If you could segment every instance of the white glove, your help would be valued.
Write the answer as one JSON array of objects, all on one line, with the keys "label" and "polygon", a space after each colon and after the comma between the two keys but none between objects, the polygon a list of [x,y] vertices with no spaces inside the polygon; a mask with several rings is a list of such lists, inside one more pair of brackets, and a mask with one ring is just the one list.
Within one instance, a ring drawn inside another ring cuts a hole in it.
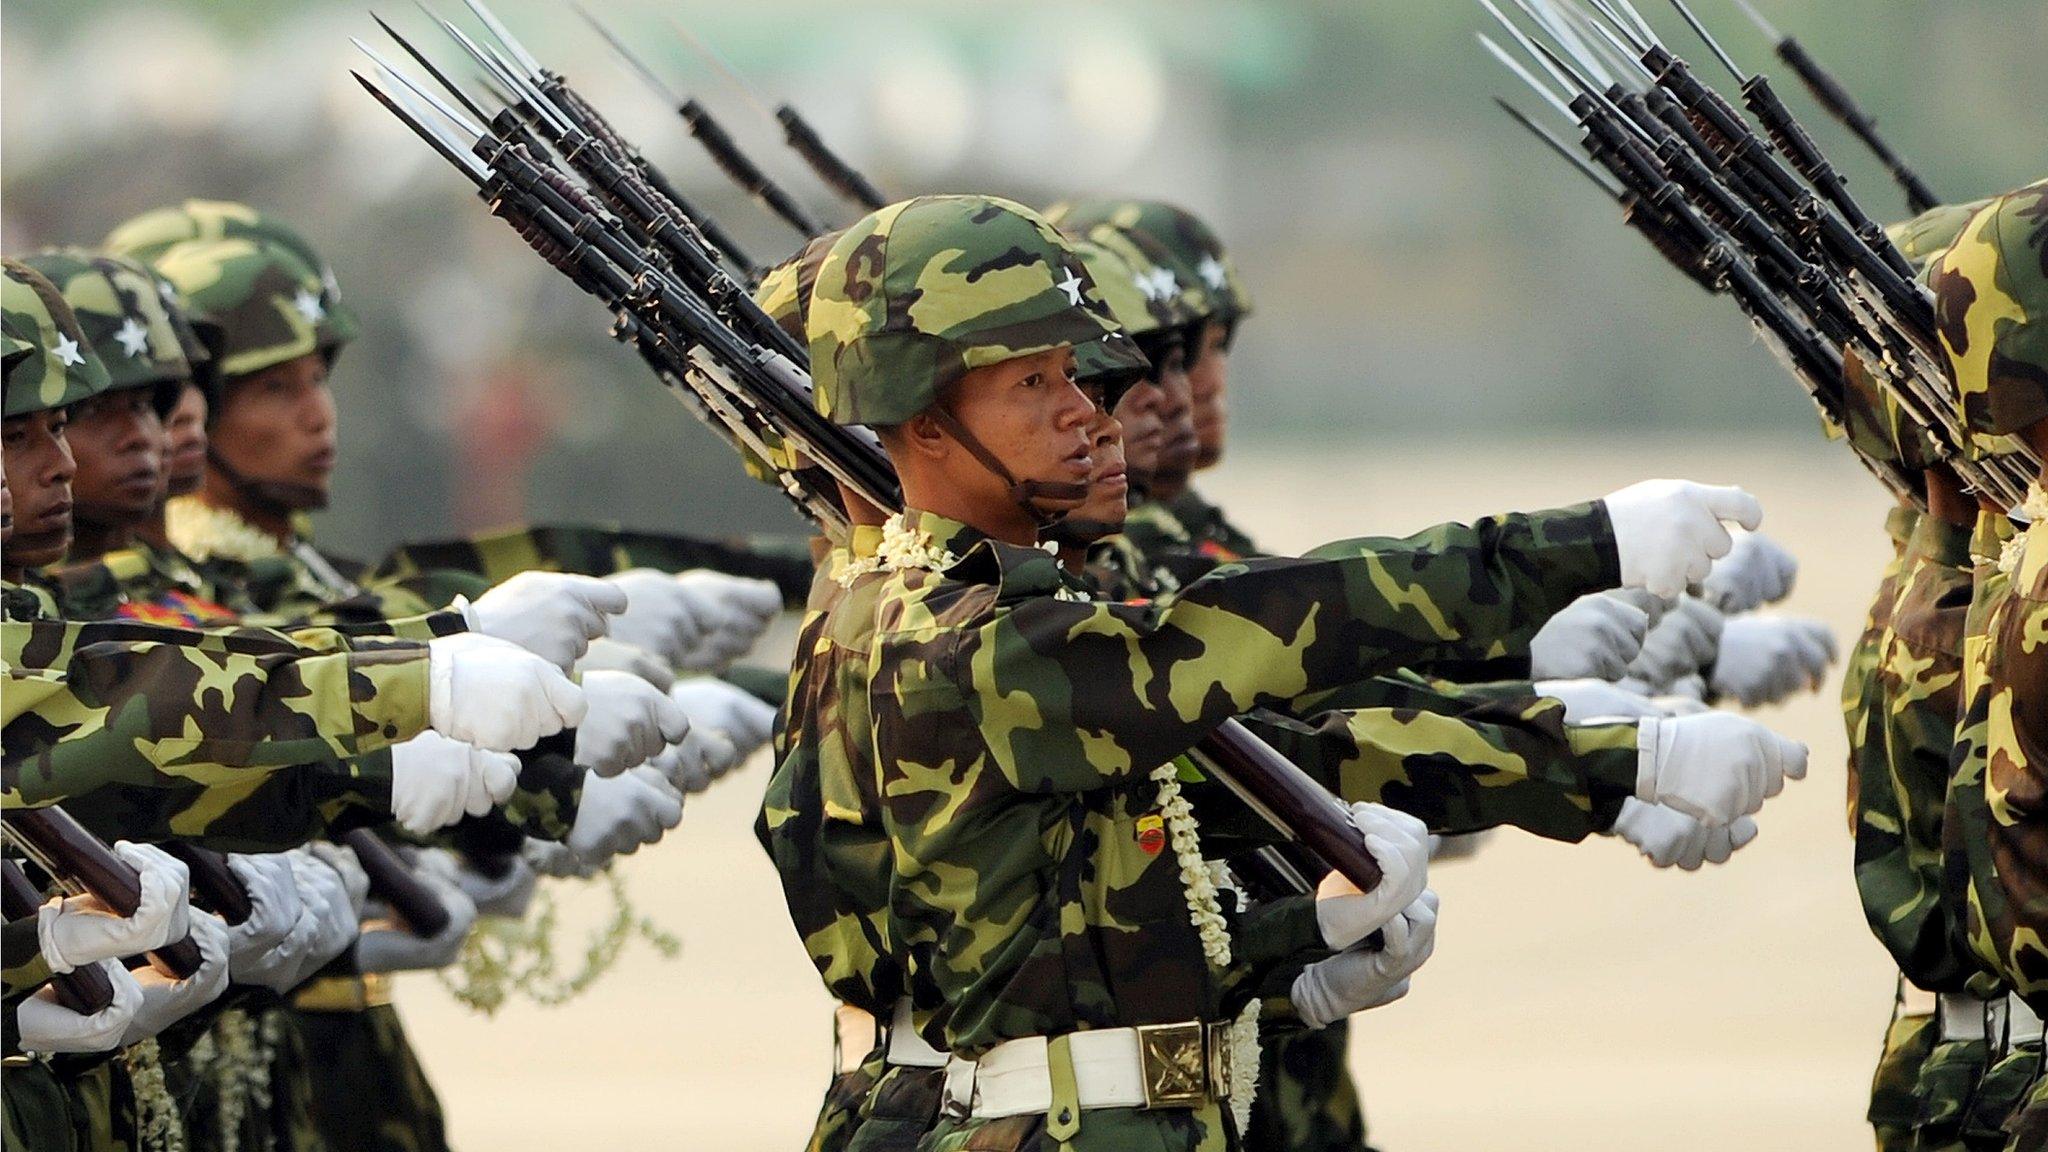
[{"label": "white glove", "polygon": [[681,792],[693,794],[705,791],[712,781],[721,777],[742,759],[738,750],[723,733],[693,727],[683,741],[664,750],[648,764]]},{"label": "white glove", "polygon": [[106,973],[114,989],[111,1004],[91,1016],[82,1015],[58,1004],[54,987],[45,986],[18,1003],[14,1008],[20,1046],[27,1051],[45,1053],[82,1053],[107,1051],[118,1047],[142,1002],[142,988],[124,967],[112,960],[94,961]]},{"label": "white glove", "polygon": [[158,1035],[161,1031],[217,999],[228,986],[230,970],[227,926],[217,916],[196,910],[190,918],[189,938],[197,945],[203,960],[197,972],[182,980],[159,968],[154,961],[132,972],[142,991],[142,1001],[121,1038],[124,1047]]},{"label": "white glove", "polygon": [[607,636],[592,640],[589,648],[576,666],[576,673],[584,677],[590,672],[604,670],[626,672],[644,679],[662,691],[670,690],[676,680],[673,669],[659,657],[644,649]]},{"label": "white glove", "polygon": [[1564,704],[1567,724],[1582,725],[1605,719],[1663,715],[1665,711],[1651,700],[1615,684],[1596,679],[1538,681],[1533,685],[1537,695],[1557,699]]},{"label": "white glove", "polygon": [[338,843],[327,841],[314,841],[305,846],[304,850],[335,873],[343,897],[353,916],[360,918],[364,915],[369,898],[370,880],[352,849]]},{"label": "white glove", "polygon": [[1762,511],[1757,499],[1737,486],[1710,486],[1679,480],[1649,480],[1607,495],[1604,500],[1615,536],[1623,586],[1642,587],[1661,597],[1674,598],[1708,575],[1713,561],[1727,554],[1734,542],[1722,521],[1733,521],[1752,531],[1761,523]]},{"label": "white glove", "polygon": [[699,644],[679,665],[698,670],[720,669],[749,650],[781,609],[781,593],[771,581],[732,576],[706,569],[695,569],[675,576],[677,583],[700,597],[697,618],[706,628]]},{"label": "white glove", "polygon": [[459,596],[453,605],[462,612],[472,631],[513,643],[549,661],[565,671],[584,655],[591,641],[606,634],[609,615],[624,611],[628,600],[623,589],[594,577],[552,572],[524,571],[487,590],[473,603]]},{"label": "white glove", "polygon": [[1379,804],[1357,803],[1350,805],[1350,819],[1384,875],[1380,884],[1370,893],[1363,893],[1340,872],[1332,871],[1319,883],[1315,905],[1316,917],[1326,946],[1342,951],[1384,927],[1417,898],[1427,886],[1429,832],[1422,820]]},{"label": "white glove", "polygon": [[248,894],[252,912],[240,923],[226,928],[230,979],[242,983],[252,983],[242,975],[251,966],[285,945],[303,913],[302,902],[290,862],[282,853],[256,855],[228,854],[227,865]]},{"label": "white glove", "polygon": [[1723,612],[1732,615],[1782,600],[1791,592],[1798,570],[1798,560],[1782,545],[1759,533],[1735,533],[1731,550],[1717,562],[1701,584],[1702,595]]},{"label": "white glove", "polygon": [[521,847],[521,859],[539,875],[559,879],[590,879],[602,870],[601,866],[586,862],[563,844],[529,837]]},{"label": "white glove", "polygon": [[397,823],[408,832],[422,837],[469,816],[481,816],[511,796],[518,783],[520,760],[510,753],[484,751],[431,730],[392,747],[391,812]]},{"label": "white glove", "polygon": [[1653,692],[1664,690],[1682,678],[1694,674],[1713,661],[1725,622],[1720,612],[1701,600],[1687,595],[1646,635],[1640,654],[1629,669],[1629,677],[1649,684]]},{"label": "white glove", "polygon": [[1616,597],[1596,594],[1582,596],[1551,617],[1529,642],[1531,677],[1538,680],[1591,678],[1610,680],[1623,676],[1641,648],[1650,625],[1649,613]]},{"label": "white glove", "polygon": [[1718,655],[1713,667],[1711,685],[1717,695],[1736,698],[1745,708],[1782,701],[1800,690],[1818,689],[1837,653],[1835,636],[1829,626],[1816,618],[1775,616],[1743,616],[1728,620],[1721,636]]},{"label": "white glove", "polygon": [[474,904],[480,916],[518,918],[523,916],[537,886],[537,876],[534,869],[518,856],[507,857],[504,874],[495,878],[486,875],[464,857],[443,849],[425,849],[416,854],[415,863],[418,868],[436,873],[455,883]]},{"label": "white glove", "polygon": [[641,846],[657,842],[667,830],[679,825],[683,808],[683,795],[651,768],[637,768],[611,778],[587,775],[575,820],[564,844],[586,863],[599,864],[618,854],[631,854]]},{"label": "white glove", "polygon": [[671,744],[682,741],[691,728],[691,719],[681,706],[647,681],[623,672],[599,671],[588,674],[583,683],[588,708],[584,721],[576,728],[575,763],[603,776],[613,776],[653,758]]},{"label": "white glove", "polygon": [[1723,827],[1710,827],[1689,816],[1666,807],[1626,798],[1609,833],[1635,846],[1656,868],[1678,867],[1687,871],[1697,870],[1705,863],[1724,864],[1733,852],[1753,840],[1759,831],[1754,820],[1746,815]]},{"label": "white glove", "polygon": [[348,869],[361,876],[352,854],[345,850],[323,857],[303,849],[286,854],[298,887],[302,915],[277,953],[237,970],[234,979],[284,993],[299,985],[348,949],[359,933],[363,901],[353,896],[348,876],[327,861],[342,860]]},{"label": "white glove", "polygon": [[434,936],[424,937],[400,927],[379,927],[363,932],[355,946],[356,963],[360,972],[373,973],[440,969],[455,961],[478,914],[475,906],[456,883],[444,877],[427,873],[418,873],[421,883],[432,891],[448,914],[448,924]]},{"label": "white glove", "polygon": [[1636,799],[1670,807],[1712,826],[1725,826],[1760,809],[1764,801],[1782,790],[1785,778],[1801,779],[1807,771],[1807,746],[1785,738],[1756,723],[1728,713],[1712,712],[1691,716],[1642,718],[1638,722],[1639,755]]},{"label": "white glove", "polygon": [[586,711],[582,691],[555,665],[514,644],[473,632],[429,640],[430,685],[429,704],[430,727],[446,736],[492,751],[514,751],[530,747],[542,738],[581,722]]},{"label": "white glove", "polygon": [[701,677],[679,680],[668,695],[688,714],[692,728],[708,729],[730,738],[741,760],[768,741],[773,733],[776,714],[775,708],[736,686],[714,678]]},{"label": "white glove", "polygon": [[1291,999],[1302,1021],[1312,1028],[1321,1028],[1348,1015],[1387,1004],[1406,995],[1411,977],[1433,953],[1439,898],[1427,888],[1411,904],[1384,926],[1385,946],[1378,950],[1351,949],[1307,966],[1292,985]]},{"label": "white glove", "polygon": [[90,963],[142,954],[184,937],[189,921],[189,877],[186,865],[153,846],[118,841],[113,850],[139,873],[141,895],[135,914],[123,918],[96,897],[84,894],[54,899],[39,908],[37,929],[40,950],[53,973],[66,973]]},{"label": "white glove", "polygon": [[608,582],[627,593],[628,607],[611,621],[610,637],[653,653],[671,667],[681,666],[715,624],[707,618],[714,610],[699,594],[681,584],[675,575],[638,567],[604,578]]}]

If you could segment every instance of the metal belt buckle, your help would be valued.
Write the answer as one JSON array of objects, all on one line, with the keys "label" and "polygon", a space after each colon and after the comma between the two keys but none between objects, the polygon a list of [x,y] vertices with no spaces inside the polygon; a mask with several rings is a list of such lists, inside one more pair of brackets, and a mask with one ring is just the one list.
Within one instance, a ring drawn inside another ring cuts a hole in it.
[{"label": "metal belt buckle", "polygon": [[1228,1023],[1211,1025],[1207,1027],[1208,1047],[1208,1071],[1213,1095],[1219,1098],[1227,1098],[1233,1095],[1235,1090],[1234,1050],[1232,1043],[1232,1027]]},{"label": "metal belt buckle", "polygon": [[1146,1109],[1200,1107],[1209,1097],[1207,1078],[1208,1068],[1204,1026],[1199,1021],[1139,1026],[1137,1031]]}]

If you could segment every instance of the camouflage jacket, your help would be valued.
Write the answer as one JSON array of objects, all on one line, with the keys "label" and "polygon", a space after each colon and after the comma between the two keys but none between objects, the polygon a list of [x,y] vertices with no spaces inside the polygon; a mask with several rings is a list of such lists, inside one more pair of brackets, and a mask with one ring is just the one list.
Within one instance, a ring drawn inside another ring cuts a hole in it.
[{"label": "camouflage jacket", "polygon": [[1848,736],[1847,791],[1848,824],[1852,837],[1858,834],[1861,781],[1866,771],[1881,776],[1885,770],[1880,713],[1876,700],[1877,686],[1872,678],[1883,655],[1883,649],[1905,564],[1905,549],[1921,515],[1916,509],[1900,506],[1889,510],[1884,527],[1893,545],[1892,557],[1884,567],[1861,633],[1846,657],[1840,699]]},{"label": "camouflage jacket", "polygon": [[2005,991],[2006,977],[2000,940],[2011,933],[1994,931],[1993,924],[2012,925],[1993,865],[1991,808],[1987,788],[1991,708],[1990,627],[2008,595],[2009,578],[1998,565],[2005,546],[2017,533],[2004,515],[1980,513],[1971,543],[1973,589],[1964,624],[1961,705],[1951,760],[1949,786],[1943,817],[1943,899],[1949,910],[1956,954],[1972,957],[1979,971],[1969,979],[1970,992],[1985,999]]},{"label": "camouflage jacket", "polygon": [[1943,812],[1960,705],[1964,619],[1971,597],[1969,530],[1925,515],[1919,518],[1906,551],[1877,666],[1871,674],[1869,741],[1876,747],[1858,778],[1855,872],[1866,920],[1911,982],[1928,991],[1959,991],[1974,969],[1967,956],[1955,952],[1941,889]]},{"label": "camouflage jacket", "polygon": [[1123,531],[1142,556],[1157,557],[1175,553],[1194,553],[1222,563],[1264,554],[1246,533],[1229,522],[1220,508],[1208,502],[1191,486],[1171,501],[1150,500],[1132,507]]},{"label": "camouflage jacket", "polygon": [[210,582],[190,559],[178,551],[139,539],[130,547],[101,555],[97,560],[63,566],[49,575],[59,591],[65,617],[86,620],[128,619],[146,623],[193,628],[229,626],[245,622],[243,618],[255,615],[254,605],[239,601],[232,591]]},{"label": "camouflage jacket", "polygon": [[1983,784],[1985,831],[1997,893],[1978,892],[1981,927],[1994,960],[2011,985],[2038,1012],[2048,1011],[2048,522],[2035,521],[1998,565],[2008,575],[2002,589],[1993,589],[1966,678],[1971,720],[1983,716]]},{"label": "camouflage jacket", "polygon": [[815,569],[806,550],[781,539],[720,540],[623,529],[615,524],[549,525],[505,529],[458,539],[409,543],[393,549],[368,572],[372,581],[412,579],[438,570],[472,573],[494,584],[523,571],[544,569],[604,577],[636,567],[672,572],[703,568],[734,575],[772,580],[781,589],[788,607],[803,607]]},{"label": "camouflage jacket", "polygon": [[1516,624],[1617,582],[1617,558],[1604,510],[1587,507],[1438,528],[1409,539],[1354,544],[1346,560],[1264,559],[1229,565],[1149,605],[1069,599],[1057,560],[1041,550],[1008,546],[928,513],[911,513],[911,527],[930,536],[944,570],[906,569],[883,577],[869,662],[869,697],[884,816],[894,855],[891,932],[942,1006],[923,1030],[933,1044],[974,1055],[1009,1037],[1218,1016],[1225,1006],[1190,919],[1176,862],[1144,828],[1160,819],[1152,769],[1180,755],[1220,720],[1417,661],[1511,652]]}]

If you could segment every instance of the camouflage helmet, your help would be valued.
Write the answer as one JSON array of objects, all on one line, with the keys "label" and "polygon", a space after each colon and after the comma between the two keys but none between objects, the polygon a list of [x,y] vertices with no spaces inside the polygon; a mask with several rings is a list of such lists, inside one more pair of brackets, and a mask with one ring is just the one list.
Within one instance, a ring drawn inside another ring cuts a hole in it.
[{"label": "camouflage helmet", "polygon": [[[1142,275],[1114,250],[1088,239],[1069,239],[1071,245],[1116,320],[1134,340],[1159,329],[1150,312]],[[1102,341],[1076,348],[1077,378],[1102,385],[1104,406],[1113,409],[1126,391],[1146,375],[1150,367],[1149,359],[1135,362],[1125,357],[1101,354],[1108,346]]]},{"label": "camouflage helmet", "polygon": [[188,241],[252,238],[283,247],[316,273],[320,286],[319,302],[336,345],[350,342],[360,333],[360,324],[352,309],[343,302],[333,268],[298,231],[244,203],[189,198],[178,206],[150,210],[119,225],[108,235],[104,246],[110,251],[152,263],[171,247]]},{"label": "camouflage helmet", "polygon": [[755,287],[753,297],[760,308],[781,328],[799,343],[807,343],[805,328],[812,289],[825,257],[844,230],[835,230],[815,236],[795,254],[766,272]]},{"label": "camouflage helmet", "polygon": [[931,407],[943,389],[973,369],[1065,346],[1103,345],[1098,371],[1119,360],[1142,369],[1145,359],[1112,316],[1077,254],[1050,224],[1021,204],[988,196],[923,196],[879,209],[847,229],[824,257],[813,289],[807,331],[819,411],[838,423],[889,425],[901,423]]},{"label": "camouflage helmet", "polygon": [[9,258],[0,277],[0,333],[4,333],[4,416],[9,418],[70,406],[107,388],[108,376],[72,310],[54,284],[36,270]]},{"label": "camouflage helmet", "polygon": [[222,378],[245,376],[313,352],[332,358],[347,339],[324,308],[319,273],[287,248],[251,235],[218,240],[191,240],[172,245],[150,260],[153,269],[172,286],[214,361],[214,371]]},{"label": "camouflage helmet", "polygon": [[1908,261],[1917,274],[1924,275],[1934,259],[1951,245],[1971,218],[1990,203],[1990,198],[1965,203],[1937,206],[1909,219],[1887,226],[1885,232],[1888,239]]},{"label": "camouflage helmet", "polygon": [[1973,436],[1992,437],[2016,433],[2048,417],[2048,179],[1999,196],[1974,215],[1932,268],[1929,279],[1935,294],[1936,327],[1948,356],[1963,422]]},{"label": "camouflage helmet", "polygon": [[1160,201],[1103,199],[1065,202],[1051,206],[1046,215],[1058,226],[1075,234],[1086,234],[1105,224],[1148,241],[1183,285],[1200,290],[1190,301],[1200,310],[1197,319],[1211,318],[1233,325],[1253,311],[1252,301],[1218,235],[1191,212]]},{"label": "camouflage helmet", "polygon": [[24,260],[59,288],[107,372],[110,390],[151,388],[153,404],[160,416],[170,411],[193,372],[154,273],[136,261],[98,255],[82,249],[49,249]]}]

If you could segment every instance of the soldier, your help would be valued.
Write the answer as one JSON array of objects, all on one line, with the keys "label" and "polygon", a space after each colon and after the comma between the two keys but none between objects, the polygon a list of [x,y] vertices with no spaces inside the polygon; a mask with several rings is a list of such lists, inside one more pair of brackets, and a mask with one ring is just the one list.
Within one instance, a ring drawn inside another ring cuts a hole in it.
[{"label": "soldier", "polygon": [[[2011,1149],[2039,1149],[2048,1138],[2048,1088],[2025,1089],[2040,1078],[2042,1015],[2048,1012],[2048,968],[2039,945],[2048,917],[2042,877],[2048,872],[2040,831],[2045,791],[2036,763],[2048,725],[2048,674],[2043,674],[2042,603],[2048,600],[2047,498],[2037,477],[2018,512],[2029,521],[1989,566],[1978,569],[1964,644],[1961,724],[1946,835],[1959,845],[1967,876],[1967,939],[1979,958],[2012,988],[1993,1055],[2004,1052],[1984,1078],[1973,1114],[1980,1128],[2000,1125]],[[2040,262],[2048,237],[2048,180],[1999,196],[1975,215],[1930,271],[1939,325],[1966,427],[1988,447],[2013,436],[2039,456],[2048,445],[2048,272]]]},{"label": "soldier", "polygon": [[[1071,348],[1114,336],[1071,252],[1041,220],[1005,201],[929,197],[879,211],[841,237],[821,268],[808,324],[820,401],[834,420],[879,425],[913,508],[885,529],[869,694],[886,824],[895,853],[891,933],[935,992],[921,1033],[949,1047],[948,1120],[926,1143],[945,1148],[965,1139],[1024,1139],[1042,1125],[1051,1138],[1116,1144],[1142,1130],[1177,1144],[1224,1139],[1220,1085],[1197,1076],[1185,1111],[1141,1111],[1095,1072],[1069,1079],[1075,1048],[1120,1041],[1126,1024],[1222,1013],[1202,955],[1219,952],[1212,894],[1184,890],[1139,836],[1158,777],[1139,782],[1133,770],[1169,757],[1205,727],[1286,680],[1297,695],[1327,676],[1350,681],[1384,660],[1487,651],[1497,641],[1466,641],[1505,605],[1563,602],[1614,578],[1608,517],[1595,510],[1549,514],[1510,527],[1501,548],[1543,538],[1545,586],[1526,578],[1488,589],[1484,610],[1442,586],[1450,634],[1432,628],[1426,640],[1392,615],[1359,632],[1318,631],[1335,643],[1265,649],[1246,609],[1275,625],[1300,610],[1383,613],[1367,572],[1403,551],[1403,571],[1428,584],[1429,557],[1457,555],[1474,537],[1452,528],[1346,560],[1261,562],[1199,581],[1171,602],[1132,608],[1085,602],[1033,544],[1041,523],[1091,469],[1083,428],[1093,407],[1071,385]],[[1705,564],[1703,545],[1665,537],[1645,564],[1630,494],[1612,499],[1627,578],[1671,585],[1671,565]],[[1154,669],[1193,686],[1170,700],[1115,681],[1128,658],[1089,657],[1095,635]],[[1056,922],[1091,938],[1104,914],[1128,928],[1096,967],[1058,958]],[[933,331],[891,305],[912,283],[946,303]],[[1657,522],[1704,528],[1697,489],[1657,500]],[[1339,894],[1330,898],[1375,906],[1361,921],[1385,920],[1408,907],[1409,890]],[[1237,639],[1228,667],[1200,659],[1208,613]],[[1764,787],[1779,777],[1772,753],[1742,766]],[[984,255],[1004,254],[1004,277],[965,275]],[[1186,813],[1166,797],[1175,840],[1187,841]],[[1033,700],[1032,716],[1011,713],[1003,698]],[[955,764],[947,784],[916,765]],[[987,848],[1012,843],[1022,855],[989,859]],[[1458,560],[1458,581],[1491,570]],[[1088,752],[1068,732],[1100,733]],[[1055,837],[1002,831],[1017,821]],[[1187,1031],[1220,1042],[1222,1024]],[[1569,523],[1574,545],[1544,530]],[[943,822],[926,814],[944,796]],[[1055,879],[1068,868],[1080,889]]]}]

